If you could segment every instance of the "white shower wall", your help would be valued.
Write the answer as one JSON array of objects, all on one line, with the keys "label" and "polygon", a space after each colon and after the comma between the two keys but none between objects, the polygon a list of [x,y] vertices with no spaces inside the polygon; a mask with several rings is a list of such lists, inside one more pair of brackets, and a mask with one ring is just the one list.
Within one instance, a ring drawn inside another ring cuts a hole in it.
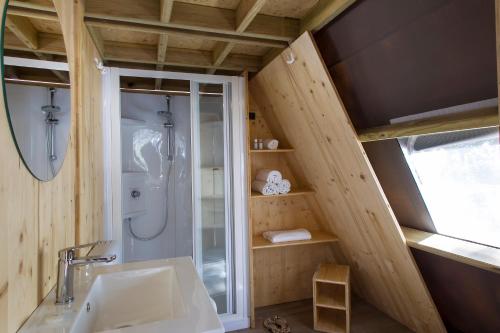
[{"label": "white shower wall", "polygon": [[123,247],[124,261],[148,260],[184,256],[192,256],[193,248],[192,190],[191,164],[190,101],[189,96],[172,96],[170,104],[174,122],[174,161],[170,179],[168,204],[166,208],[166,178],[169,165],[167,158],[167,130],[162,126],[165,119],[157,115],[157,111],[167,109],[165,96],[148,94],[121,93],[121,112],[122,118],[134,119],[138,121],[122,121],[122,172],[130,172],[143,173],[144,181],[143,187],[146,209],[144,213],[133,218],[132,225],[136,234],[147,237],[154,234],[161,229],[165,216],[165,209],[168,209],[168,223],[164,232],[155,239],[148,241],[142,241],[134,239],[129,232],[129,221],[123,221]]},{"label": "white shower wall", "polygon": [[[48,156],[46,148],[46,126],[45,119],[46,115],[42,112],[41,107],[45,105],[50,105],[50,95],[49,88],[37,86],[32,86],[6,83],[6,91],[8,98],[8,107],[14,131],[16,134],[16,142],[26,163],[37,177],[41,179],[48,179],[52,178],[50,173]],[[54,163],[56,171],[60,169],[67,149],[69,129],[71,120],[70,103],[70,93],[69,89],[57,88],[54,99],[55,105],[61,106],[61,113],[56,114],[56,118],[59,119],[59,123],[55,127],[55,148],[58,158]]]}]

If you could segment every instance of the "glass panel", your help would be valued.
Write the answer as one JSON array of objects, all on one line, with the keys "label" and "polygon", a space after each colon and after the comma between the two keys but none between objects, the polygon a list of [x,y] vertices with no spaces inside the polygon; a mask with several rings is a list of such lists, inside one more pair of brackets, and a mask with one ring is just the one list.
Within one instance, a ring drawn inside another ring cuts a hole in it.
[{"label": "glass panel", "polygon": [[500,216],[498,212],[498,201],[500,197],[500,151],[498,129],[493,129],[482,129],[422,136],[416,136],[399,140],[409,166],[419,187],[420,191],[435,225],[437,232],[443,234],[500,248]]},{"label": "glass panel", "polygon": [[191,107],[189,93],[189,81],[182,81],[165,79],[161,80],[161,90],[155,90],[155,79],[121,76],[121,84],[122,192],[123,240],[124,258],[125,262],[191,256],[193,249],[193,237],[191,155]]},{"label": "glass panel", "polygon": [[229,197],[226,170],[231,170],[227,160],[228,143],[225,139],[225,127],[228,120],[225,119],[223,85],[217,84],[199,84],[198,113],[195,126],[199,131],[197,148],[199,155],[198,165],[199,171],[199,201],[198,205],[199,213],[197,252],[198,267],[210,295],[217,305],[218,313],[221,314],[229,312],[230,288],[230,272],[228,262],[228,253],[230,234],[227,212],[227,198]]}]

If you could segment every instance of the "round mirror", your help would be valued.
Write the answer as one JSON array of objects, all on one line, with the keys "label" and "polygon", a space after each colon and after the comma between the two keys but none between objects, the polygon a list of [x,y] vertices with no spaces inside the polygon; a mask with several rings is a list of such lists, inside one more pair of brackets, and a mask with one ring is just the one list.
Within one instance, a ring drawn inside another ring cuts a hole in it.
[{"label": "round mirror", "polygon": [[33,176],[40,180],[45,181],[53,179],[62,167],[67,149],[71,125],[71,104],[69,75],[62,32],[57,15],[50,0],[43,3],[51,7],[53,15],[36,16],[35,5],[29,2],[7,1],[3,14],[1,41],[3,46],[1,58],[2,66],[2,82],[5,106],[10,127],[16,146],[22,160]]}]

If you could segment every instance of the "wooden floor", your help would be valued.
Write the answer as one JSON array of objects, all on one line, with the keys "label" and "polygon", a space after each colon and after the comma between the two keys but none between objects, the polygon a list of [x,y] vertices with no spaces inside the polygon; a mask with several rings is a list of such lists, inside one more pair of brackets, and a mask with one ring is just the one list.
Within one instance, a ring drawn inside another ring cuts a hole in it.
[{"label": "wooden floor", "polygon": [[[243,333],[247,332],[252,333],[265,333],[269,332],[263,327],[263,320],[273,315],[278,315],[288,321],[292,333],[302,333],[317,332],[313,330],[313,323],[312,300],[303,301],[288,303],[260,308],[256,311],[256,329],[239,330],[235,332]],[[358,298],[353,298],[352,303],[351,333],[407,333],[412,331],[395,321],[365,302]]]}]

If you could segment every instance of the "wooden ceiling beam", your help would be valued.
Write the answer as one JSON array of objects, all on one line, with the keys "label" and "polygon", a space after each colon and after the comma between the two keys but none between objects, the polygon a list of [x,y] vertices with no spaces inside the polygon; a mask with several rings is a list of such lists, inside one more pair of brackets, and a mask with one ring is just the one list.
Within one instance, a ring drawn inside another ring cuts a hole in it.
[{"label": "wooden ceiling beam", "polygon": [[101,59],[104,59],[104,41],[102,37],[102,35],[99,29],[89,26],[87,26],[87,28]]},{"label": "wooden ceiling beam", "polygon": [[[220,42],[216,44],[215,48],[212,53],[212,57],[213,65],[216,66],[220,65],[227,57],[231,51],[234,47],[235,43],[226,43]],[[207,70],[207,74],[214,74],[216,70],[212,68]]]},{"label": "wooden ceiling beam", "polygon": [[[38,33],[38,46],[37,53],[46,54],[56,55],[60,55],[65,56],[66,52],[64,42],[61,35],[45,33]],[[4,48],[9,50],[28,51],[33,52],[33,50],[16,38],[14,34],[10,33],[6,33],[4,36]]]},{"label": "wooden ceiling beam", "polygon": [[102,28],[140,32],[144,33],[163,34],[173,35],[185,38],[190,38],[205,39],[224,42],[232,42],[238,44],[255,45],[276,48],[284,48],[289,44],[285,41],[269,39],[268,36],[260,37],[255,37],[245,33],[239,34],[235,32],[216,32],[196,30],[185,28],[175,27],[170,24],[157,21],[152,21],[140,20],[122,17],[115,17],[96,15],[86,15],[85,19],[86,25]]},{"label": "wooden ceiling beam", "polygon": [[[173,0],[161,0],[161,10],[160,21],[167,24],[170,20],[172,13],[173,6],[174,2]],[[168,42],[168,34],[162,34],[159,36],[159,40],[157,54],[157,59],[159,63],[165,62],[166,53]],[[162,78],[155,79],[155,90],[159,90],[161,87]],[[158,64],[155,68],[160,71],[163,70],[164,65]]]},{"label": "wooden ceiling beam", "polygon": [[320,29],[339,15],[357,0],[319,0],[318,4],[301,20],[301,24],[300,33],[303,33],[305,31],[309,31],[313,32]]},{"label": "wooden ceiling beam", "polygon": [[8,4],[8,14],[26,17],[46,20],[53,21],[59,21],[55,8],[47,6],[39,5],[27,2],[20,1],[10,0]]},{"label": "wooden ceiling beam", "polygon": [[247,29],[250,24],[258,14],[266,2],[266,0],[241,0],[237,8],[235,22],[236,20],[236,32],[243,32]]},{"label": "wooden ceiling beam", "polygon": [[[42,60],[52,60],[52,56],[38,51],[40,45],[39,40],[39,34],[28,18],[19,16],[7,15],[5,21],[5,25],[12,33],[16,37],[11,39],[17,38],[22,46],[25,46],[25,50],[33,52],[35,56]],[[50,70],[54,75],[63,82],[68,82],[68,76],[61,72],[56,70]]]},{"label": "wooden ceiling beam", "polygon": [[[86,5],[87,11],[85,18],[89,25],[158,34],[175,34],[180,36],[246,44],[281,48],[286,47],[287,43],[293,40],[299,34],[300,20],[294,19],[264,15],[257,15],[253,21],[243,33],[235,31],[236,14],[235,10],[191,4],[174,1],[170,23],[161,22],[157,13],[158,20],[151,19],[156,14],[144,15],[135,15],[131,13],[129,7],[134,8],[138,6],[133,0],[120,0],[120,6],[113,5],[117,1],[87,0]],[[26,2],[10,0],[9,5],[9,12],[14,15],[57,21],[57,15],[53,7],[34,4]],[[113,6],[109,8],[105,6]]]},{"label": "wooden ceiling beam", "polygon": [[[232,71],[241,71],[247,68],[250,72],[257,72],[261,67],[261,57],[242,55],[231,55],[220,65],[214,66],[212,62],[212,53],[208,51],[193,50],[189,49],[167,48],[165,61],[159,62],[157,56],[157,46],[149,45],[104,41],[103,45],[104,53],[103,60],[130,63],[139,63],[184,68],[197,68],[204,69],[211,68]],[[38,53],[48,55],[65,55],[64,42],[61,35],[43,33],[39,33],[39,44]],[[4,48],[9,50],[28,51],[34,51],[22,43],[11,33],[7,33],[4,37]]]},{"label": "wooden ceiling beam", "polygon": [[[226,33],[237,35],[239,34],[235,31],[237,16],[236,10],[206,6],[178,1],[174,1],[171,19],[167,26],[181,28],[196,31],[205,31],[215,33]],[[86,16],[93,17],[134,18],[139,22],[143,22],[160,21],[161,5],[159,1],[115,0],[86,0]],[[245,33],[250,36],[282,41],[291,41],[298,35],[300,27],[300,20],[296,19],[265,15],[257,15],[253,23],[246,29]]]},{"label": "wooden ceiling beam", "polygon": [[166,55],[166,60],[163,62],[158,62],[157,55],[157,51],[155,46],[148,46],[129,43],[105,42],[105,59],[111,61],[150,64],[187,68],[199,68],[234,71],[242,71],[247,68],[250,72],[255,72],[259,70],[261,66],[261,61],[260,57],[241,55],[231,55],[221,64],[215,67],[212,63],[212,52],[206,51],[187,49],[167,48]]},{"label": "wooden ceiling beam", "polygon": [[[240,33],[245,31],[258,14],[266,2],[266,0],[241,0],[237,9],[235,19],[236,32]],[[213,64],[216,66],[220,65],[226,58],[232,50],[236,44],[232,43],[218,42],[214,50],[213,55]],[[215,69],[208,69],[207,74],[215,74]]]},{"label": "wooden ceiling beam", "polygon": [[32,50],[36,50],[38,47],[38,35],[37,31],[29,20],[25,17],[7,15],[5,22],[5,26],[21,41]]}]

